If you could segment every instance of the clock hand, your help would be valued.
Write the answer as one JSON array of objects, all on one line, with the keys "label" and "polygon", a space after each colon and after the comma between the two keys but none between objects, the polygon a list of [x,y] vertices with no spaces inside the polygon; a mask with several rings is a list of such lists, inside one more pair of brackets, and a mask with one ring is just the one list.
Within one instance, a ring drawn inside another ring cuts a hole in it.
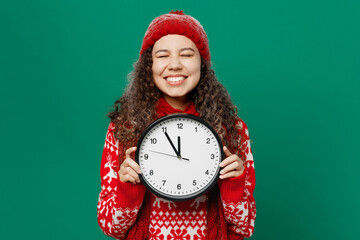
[{"label": "clock hand", "polygon": [[178,152],[179,156],[177,156],[181,158],[181,154],[180,141],[180,136],[178,136]]},{"label": "clock hand", "polygon": [[[165,155],[173,157],[178,158],[177,156],[165,153],[160,152],[156,151],[150,150],[148,151],[152,152]],[[181,158],[181,159],[189,161],[189,159],[187,158]]]},{"label": "clock hand", "polygon": [[173,149],[174,150],[176,155],[178,156],[176,157],[180,157],[180,155],[176,149],[174,145],[166,131],[164,132]]}]

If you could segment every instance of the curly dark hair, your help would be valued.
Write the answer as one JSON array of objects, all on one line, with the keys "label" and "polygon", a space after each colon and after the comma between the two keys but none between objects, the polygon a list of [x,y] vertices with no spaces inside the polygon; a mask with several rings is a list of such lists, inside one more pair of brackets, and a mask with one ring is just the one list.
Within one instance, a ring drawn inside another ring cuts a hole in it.
[{"label": "curly dark hair", "polygon": [[[122,149],[118,149],[124,153],[127,148],[135,145],[144,130],[156,117],[155,108],[157,102],[162,95],[162,93],[156,86],[153,79],[152,70],[152,47],[145,50],[138,61],[134,63],[134,70],[129,74],[130,80],[124,94],[115,102],[113,110],[107,115],[115,125],[115,137],[121,143]],[[214,72],[210,67],[211,63],[204,60],[201,56],[201,74],[199,84],[191,91],[190,96],[200,117],[209,123],[214,128],[221,138],[223,145],[228,147],[233,153],[237,153],[239,157],[243,158],[238,146],[242,146],[243,138],[242,140],[239,131],[242,126],[240,124],[236,124],[238,119],[237,112],[237,108],[232,102],[229,93],[216,77]]]}]

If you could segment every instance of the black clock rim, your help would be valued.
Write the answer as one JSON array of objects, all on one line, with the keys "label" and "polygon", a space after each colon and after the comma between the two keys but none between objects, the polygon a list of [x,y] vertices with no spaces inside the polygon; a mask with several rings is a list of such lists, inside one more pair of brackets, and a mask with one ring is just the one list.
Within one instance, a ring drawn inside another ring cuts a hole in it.
[{"label": "black clock rim", "polygon": [[[189,118],[197,121],[205,125],[214,135],[218,143],[220,148],[220,152],[221,156],[219,164],[223,160],[225,155],[223,151],[223,146],[221,140],[219,136],[212,126],[207,122],[201,118],[191,114],[181,113],[176,113],[174,114],[170,114],[159,118],[150,124],[144,131],[140,137],[137,143],[137,148],[135,154],[135,159],[136,163],[140,165],[139,158],[139,152],[140,146],[143,140],[147,134],[152,128],[160,123],[169,119],[181,117]],[[216,170],[215,176],[209,184],[202,190],[198,192],[184,196],[169,196],[164,193],[160,192],[151,186],[145,179],[142,174],[138,174],[141,181],[151,192],[157,196],[167,200],[174,201],[187,201],[193,199],[202,195],[206,193],[211,189],[212,189],[217,182],[219,178],[220,173],[220,166]]]}]

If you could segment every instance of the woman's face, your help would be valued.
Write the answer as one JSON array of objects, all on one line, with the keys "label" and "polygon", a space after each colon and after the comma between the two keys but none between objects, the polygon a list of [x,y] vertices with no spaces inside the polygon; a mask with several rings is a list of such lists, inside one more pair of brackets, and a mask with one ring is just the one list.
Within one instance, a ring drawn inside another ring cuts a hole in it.
[{"label": "woman's face", "polygon": [[166,35],[156,41],[153,47],[152,54],[153,63],[152,68],[153,77],[155,84],[162,92],[168,103],[174,107],[185,107],[189,100],[187,95],[196,87],[200,80],[201,70],[201,56],[195,44],[187,37],[180,35]]}]

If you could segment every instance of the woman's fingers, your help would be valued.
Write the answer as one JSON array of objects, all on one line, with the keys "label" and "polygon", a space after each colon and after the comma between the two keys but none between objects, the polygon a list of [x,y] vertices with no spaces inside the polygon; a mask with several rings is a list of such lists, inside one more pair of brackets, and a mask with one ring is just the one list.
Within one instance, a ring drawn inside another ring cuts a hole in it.
[{"label": "woman's fingers", "polygon": [[232,154],[226,147],[223,148],[226,158],[220,163],[220,167],[224,168],[220,171],[220,178],[223,179],[227,178],[240,176],[243,173],[244,169],[243,162],[236,154]]},{"label": "woman's fingers", "polygon": [[226,157],[228,157],[232,155],[232,154],[228,149],[228,148],[224,146],[223,149]]},{"label": "woman's fingers", "polygon": [[132,153],[136,151],[137,147],[130,147],[132,148],[128,148],[125,153],[126,157],[125,155],[126,160],[128,158],[132,158],[130,157],[131,153]]},{"label": "woman's fingers", "polygon": [[126,182],[129,181],[133,183],[133,184],[140,183],[139,175],[130,167],[125,167],[119,171],[120,179],[122,182]]},{"label": "woman's fingers", "polygon": [[129,182],[134,183],[132,184],[136,184],[136,182],[135,177],[134,179],[131,175],[127,174],[125,175],[120,175],[120,181],[124,183]]},{"label": "woman's fingers", "polygon": [[221,180],[222,179],[226,179],[228,178],[237,177],[241,175],[242,174],[238,174],[236,171],[232,171],[230,172],[229,172],[223,175],[220,175]]},{"label": "woman's fingers", "polygon": [[131,154],[136,151],[136,147],[132,147],[128,149],[125,151],[126,158],[120,166],[119,175],[119,177],[121,182],[132,182],[133,184],[140,183],[140,179],[138,174],[142,173],[141,172],[140,167],[131,157]]},{"label": "woman's fingers", "polygon": [[242,165],[238,162],[240,161],[236,161],[236,160],[234,161],[226,166],[226,167],[221,170],[220,173],[221,174],[223,175],[231,171],[236,171],[240,170],[241,166]]},{"label": "woman's fingers", "polygon": [[135,161],[130,158],[127,158],[127,160],[126,158],[120,167],[121,170],[121,167],[129,167],[133,169],[133,170],[139,174],[141,173],[140,167]]},{"label": "woman's fingers", "polygon": [[224,168],[225,167],[238,159],[237,155],[232,155],[226,158],[220,163],[220,167]]}]

